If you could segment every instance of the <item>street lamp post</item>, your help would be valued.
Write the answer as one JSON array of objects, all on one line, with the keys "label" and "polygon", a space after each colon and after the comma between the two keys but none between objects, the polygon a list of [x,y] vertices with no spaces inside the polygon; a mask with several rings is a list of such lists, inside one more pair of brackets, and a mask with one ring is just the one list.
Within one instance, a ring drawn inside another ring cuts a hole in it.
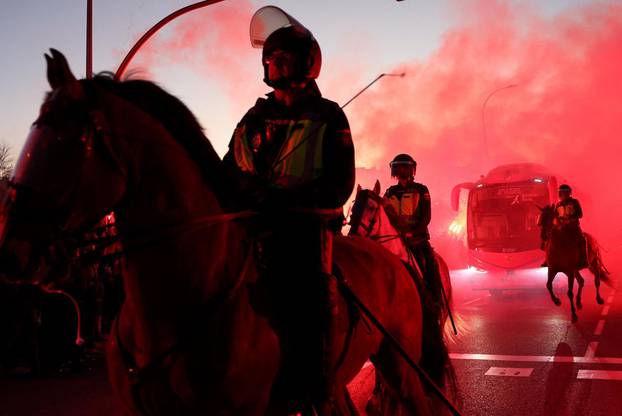
[{"label": "street lamp post", "polygon": [[403,77],[405,76],[405,72],[401,72],[403,73],[383,73],[378,76],[362,89],[357,93],[349,100],[344,104],[340,107],[343,109],[344,108],[353,101],[365,91],[382,78],[386,76],[390,76]]},{"label": "street lamp post", "polygon": [[489,93],[482,105],[481,111],[481,115],[483,132],[483,138],[485,154],[485,169],[488,169],[490,166],[490,158],[488,146],[487,127],[486,128],[485,112],[486,106],[488,102],[492,97],[492,96],[501,91],[506,89],[513,88],[519,86],[516,84],[512,84],[502,87],[498,88]]}]

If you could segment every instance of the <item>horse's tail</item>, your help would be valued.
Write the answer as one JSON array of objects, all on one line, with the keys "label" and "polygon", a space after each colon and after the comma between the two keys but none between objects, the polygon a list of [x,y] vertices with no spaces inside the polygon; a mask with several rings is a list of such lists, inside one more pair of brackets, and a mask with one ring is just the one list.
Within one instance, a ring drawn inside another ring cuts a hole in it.
[{"label": "horse's tail", "polygon": [[[447,300],[447,306],[443,303],[441,311],[441,317],[440,321],[442,325],[444,334],[445,341],[451,344],[455,343],[466,333],[470,331],[468,324],[461,314],[454,309],[453,300],[453,292],[449,267],[443,258],[437,253],[435,253],[439,273],[440,277],[440,281],[443,286]],[[453,323],[449,318],[449,314],[450,310],[453,318]]]},{"label": "horse's tail", "polygon": [[443,325],[440,324],[439,319],[438,307],[436,303],[428,293],[424,283],[419,277],[417,272],[407,265],[419,292],[422,306],[422,353],[420,363],[422,368],[434,381],[438,386],[446,390],[455,398],[457,394],[457,386],[455,370],[450,359],[447,345],[445,341]]},{"label": "horse's tail", "polygon": [[602,258],[601,247],[597,240],[590,234],[584,232],[588,252],[588,256],[589,270],[596,276],[600,277],[601,282],[603,282],[609,285],[613,285],[612,284],[611,274],[604,264]]},{"label": "horse's tail", "polygon": [[[435,252],[435,258],[437,263],[438,271],[440,277],[440,281],[443,287],[448,306],[451,307],[453,306],[453,295],[452,286],[449,268],[447,264],[443,258],[439,254]],[[448,312],[445,310],[445,315]]]}]

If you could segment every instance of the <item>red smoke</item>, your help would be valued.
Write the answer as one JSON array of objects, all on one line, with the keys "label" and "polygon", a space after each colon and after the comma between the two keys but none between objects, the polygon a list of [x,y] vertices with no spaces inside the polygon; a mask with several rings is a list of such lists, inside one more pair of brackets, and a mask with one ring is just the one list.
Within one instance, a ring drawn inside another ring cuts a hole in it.
[{"label": "red smoke", "polygon": [[[248,0],[237,0],[234,6],[226,2],[220,3],[194,11],[176,20],[151,39],[140,51],[133,66],[139,69],[156,67],[177,66],[190,69],[206,80],[215,80],[235,105],[234,111],[241,117],[255,101],[248,98],[262,95],[267,90],[261,79],[261,67],[258,50],[251,47],[249,37],[249,24],[256,7]],[[197,85],[197,90],[205,90],[205,94],[215,95],[216,91],[209,91],[205,85]],[[174,93],[174,84],[169,86]]]},{"label": "red smoke", "polygon": [[[359,169],[359,182],[369,188],[377,176],[385,187],[390,183],[387,163],[396,153],[409,152],[419,161],[418,179],[429,186],[434,201],[433,230],[446,230],[452,215],[448,209],[449,194],[454,184],[476,179],[491,168],[503,163],[532,162],[543,164],[573,185],[583,202],[586,215],[585,228],[594,232],[611,252],[621,254],[622,226],[616,216],[622,209],[622,193],[617,189],[622,176],[619,172],[622,148],[618,136],[622,130],[622,80],[622,4],[602,3],[572,8],[558,16],[546,17],[507,1],[480,0],[453,3],[460,21],[445,34],[437,51],[424,61],[408,61],[388,72],[407,72],[407,77],[383,81],[356,100],[347,110],[356,145],[358,165],[372,170]],[[234,104],[231,110],[240,117],[266,89],[261,81],[258,51],[249,47],[248,26],[255,7],[250,0],[239,0],[236,5],[218,4],[186,16],[149,42],[136,58],[138,67],[176,63],[217,81]],[[338,57],[327,57],[320,83],[328,97],[349,97],[353,85],[365,85],[346,51]],[[489,162],[487,166],[482,123],[482,105],[487,96],[497,89],[513,84],[518,86],[499,91],[490,98],[485,109]]]},{"label": "red smoke", "polygon": [[[360,98],[350,109],[350,119],[355,137],[359,164],[371,167],[383,167],[396,153],[409,152],[419,161],[419,179],[430,186],[433,199],[447,201],[452,186],[457,183],[472,180],[496,165],[515,162],[536,162],[547,166],[575,187],[579,197],[583,196],[586,229],[594,231],[609,250],[621,249],[622,229],[619,214],[622,210],[621,174],[622,88],[622,4],[605,3],[575,8],[555,17],[545,18],[504,1],[474,1],[462,11],[463,21],[445,35],[439,48],[426,62],[408,62],[394,70],[407,72],[407,78],[385,83]],[[518,85],[493,94],[485,109],[490,164],[486,167],[482,121],[482,104],[493,90],[512,84]],[[436,223],[448,221],[437,216]]]}]

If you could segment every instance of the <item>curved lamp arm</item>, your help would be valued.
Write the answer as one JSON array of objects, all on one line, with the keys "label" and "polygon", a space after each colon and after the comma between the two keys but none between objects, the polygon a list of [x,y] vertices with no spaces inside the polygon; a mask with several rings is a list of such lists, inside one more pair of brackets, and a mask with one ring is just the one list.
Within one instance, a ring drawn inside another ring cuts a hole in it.
[{"label": "curved lamp arm", "polygon": [[204,0],[184,7],[170,14],[161,20],[148,30],[136,43],[130,50],[119,66],[115,74],[114,79],[119,80],[123,75],[135,55],[142,46],[160,29],[171,21],[191,11],[224,1],[222,0]]}]

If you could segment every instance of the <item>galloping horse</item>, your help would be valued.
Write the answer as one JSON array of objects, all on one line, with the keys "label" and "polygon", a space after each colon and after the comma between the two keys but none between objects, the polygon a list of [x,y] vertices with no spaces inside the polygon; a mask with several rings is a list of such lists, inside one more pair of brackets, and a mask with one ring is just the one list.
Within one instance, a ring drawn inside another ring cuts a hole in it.
[{"label": "galloping horse", "polygon": [[[573,323],[578,321],[576,310],[582,308],[581,296],[584,283],[584,279],[580,273],[579,263],[580,259],[579,245],[576,236],[566,227],[556,220],[555,205],[548,205],[541,209],[539,224],[542,229],[542,235],[547,236],[545,247],[545,256],[548,267],[548,277],[546,285],[552,300],[557,306],[561,305],[561,300],[554,294],[552,284],[557,273],[562,272],[568,277],[568,295],[571,306],[571,317]],[[586,240],[588,256],[588,267],[594,276],[596,289],[596,299],[598,304],[603,304],[604,301],[600,294],[600,281],[610,283],[609,273],[603,263],[599,247],[595,238],[587,233],[583,233]],[[575,278],[579,286],[576,298],[576,309],[574,299],[573,288]]]},{"label": "galloping horse", "polygon": [[[51,87],[16,166],[10,196],[4,203],[0,225],[0,248],[13,263],[12,272],[17,278],[27,278],[41,261],[37,253],[53,239],[63,238],[95,224],[104,214],[114,211],[124,253],[122,274],[127,297],[111,334],[107,352],[110,378],[115,391],[129,414],[170,415],[175,414],[288,415],[287,399],[271,394],[280,360],[279,345],[267,318],[255,310],[253,296],[258,277],[252,238],[241,219],[253,215],[248,212],[227,213],[224,208],[235,205],[222,182],[227,179],[219,159],[192,113],[176,98],[149,81],[113,81],[110,77],[76,80],[61,52],[51,49],[51,56],[46,55],[48,80]],[[364,238],[342,237],[335,239],[334,262],[356,294],[417,362],[422,358],[422,315],[419,296],[407,270],[395,256],[374,242]],[[344,299],[340,299],[338,320],[343,330],[336,341],[342,352],[337,378],[338,387],[334,415],[355,414],[345,388],[370,357],[386,381],[403,415],[430,415],[430,404],[418,377],[391,347],[384,336],[351,313]],[[310,411],[299,402],[293,412]]]}]

